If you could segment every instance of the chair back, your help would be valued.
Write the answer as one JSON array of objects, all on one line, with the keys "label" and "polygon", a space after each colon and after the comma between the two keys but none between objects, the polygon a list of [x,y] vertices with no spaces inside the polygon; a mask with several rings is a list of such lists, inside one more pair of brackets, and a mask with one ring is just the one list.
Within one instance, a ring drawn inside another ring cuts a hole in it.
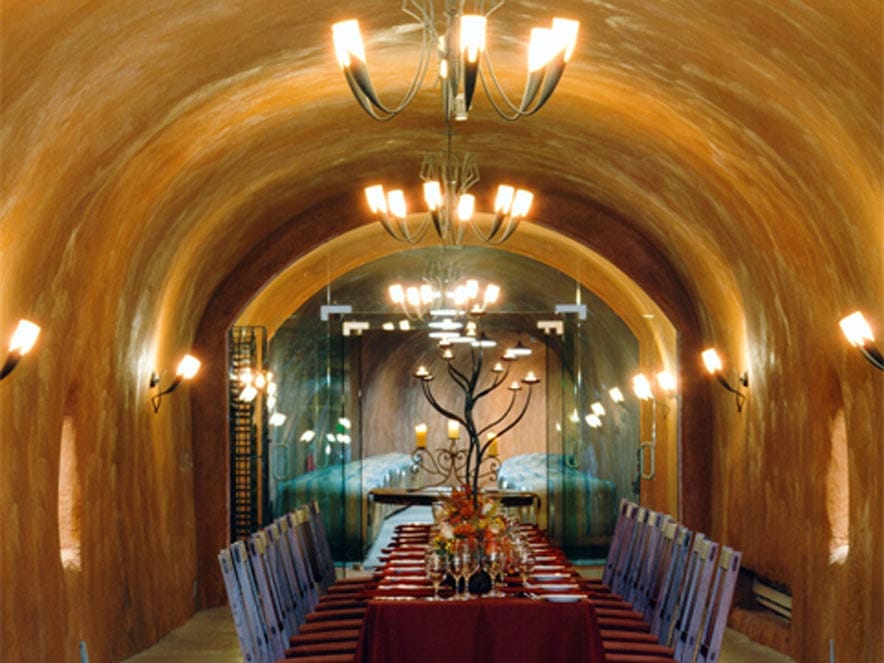
[{"label": "chair back", "polygon": [[733,595],[741,562],[741,553],[728,547],[722,547],[706,608],[701,638],[697,653],[696,663],[716,663],[719,659],[721,645],[731,607]]},{"label": "chair back", "polygon": [[[649,524],[645,554],[639,569],[636,586],[631,598],[631,602],[635,610],[644,614],[651,599],[658,589],[658,578],[667,540],[664,536],[664,532],[674,522],[669,516],[658,513],[654,513]],[[673,526],[672,530],[674,535],[675,528]]]},{"label": "chair back", "polygon": [[686,595],[675,625],[672,645],[675,650],[674,658],[682,663],[691,663],[696,647],[712,576],[715,569],[719,545],[706,538],[701,544],[695,560],[694,572]]},{"label": "chair back", "polygon": [[624,544],[627,535],[626,531],[628,527],[627,521],[632,518],[634,511],[637,506],[628,500],[623,498],[620,503],[618,511],[618,516],[616,521],[602,578],[603,583],[610,588],[613,582],[621,548]]},{"label": "chair back", "polygon": [[259,662],[258,646],[248,614],[244,599],[237,580],[230,551],[226,548],[219,551],[218,558],[235,628],[245,663],[255,663]]},{"label": "chair back", "polygon": [[[678,526],[675,535],[671,557],[658,593],[655,603],[653,620],[651,626],[651,632],[657,635],[661,643],[668,644],[672,624],[674,620],[681,590],[683,585],[687,567],[692,538],[690,530],[683,526]],[[699,537],[703,539],[703,534],[697,534],[693,538]]]}]

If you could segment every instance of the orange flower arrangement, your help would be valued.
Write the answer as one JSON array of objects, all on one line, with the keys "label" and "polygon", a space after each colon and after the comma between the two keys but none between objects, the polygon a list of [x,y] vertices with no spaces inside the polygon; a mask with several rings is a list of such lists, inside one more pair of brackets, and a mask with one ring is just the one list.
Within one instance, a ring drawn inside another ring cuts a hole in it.
[{"label": "orange flower arrangement", "polygon": [[467,485],[459,489],[454,489],[450,497],[444,501],[444,507],[439,519],[439,529],[433,543],[438,550],[451,553],[455,539],[465,539],[479,542],[483,546],[506,529],[500,513],[500,503],[479,492],[475,501],[471,487]]}]

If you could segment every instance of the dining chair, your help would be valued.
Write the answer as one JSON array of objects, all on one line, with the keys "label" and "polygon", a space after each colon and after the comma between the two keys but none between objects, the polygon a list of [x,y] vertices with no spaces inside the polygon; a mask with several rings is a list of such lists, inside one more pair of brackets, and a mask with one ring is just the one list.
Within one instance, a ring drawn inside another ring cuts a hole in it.
[{"label": "dining chair", "polygon": [[230,550],[226,548],[219,552],[218,557],[224,583],[244,663],[262,663],[269,658],[265,647],[263,653],[255,631],[257,617],[250,615],[237,579]]},{"label": "dining chair", "polygon": [[243,573],[251,576],[251,582],[255,591],[255,600],[260,612],[270,652],[274,658],[284,655],[285,646],[288,636],[277,594],[271,585],[263,563],[263,553],[261,538],[259,533],[255,533],[246,541],[237,542],[234,546],[243,546],[247,559]]},{"label": "dining chair", "polygon": [[672,581],[681,575],[681,569],[686,562],[691,538],[689,530],[670,519],[666,524],[661,536],[662,547],[659,557],[659,563],[648,588],[649,596],[642,612],[642,623],[647,625],[647,629],[637,629],[634,624],[621,620],[612,624],[612,620],[600,619],[601,634],[603,640],[652,643],[661,643],[660,630],[663,624],[662,620],[654,620],[657,607],[665,605],[669,599],[669,594],[680,590],[680,581]]},{"label": "dining chair", "polygon": [[235,574],[237,585],[241,594],[248,618],[257,647],[258,661],[262,663],[274,660],[276,653],[270,637],[258,596],[258,591],[251,572],[247,549],[243,541],[236,541],[229,547],[230,557]]},{"label": "dining chair", "polygon": [[619,560],[620,550],[623,545],[627,535],[626,531],[630,526],[628,523],[632,518],[638,505],[631,502],[625,498],[620,500],[620,506],[617,510],[617,519],[614,525],[614,532],[611,536],[611,543],[608,549],[608,556],[605,562],[605,567],[602,573],[601,584],[610,587],[616,573],[617,560]]},{"label": "dining chair", "polygon": [[696,663],[716,663],[719,659],[721,645],[731,607],[732,600],[741,562],[741,553],[728,547],[722,547],[707,604],[702,632],[703,634],[697,649]]}]

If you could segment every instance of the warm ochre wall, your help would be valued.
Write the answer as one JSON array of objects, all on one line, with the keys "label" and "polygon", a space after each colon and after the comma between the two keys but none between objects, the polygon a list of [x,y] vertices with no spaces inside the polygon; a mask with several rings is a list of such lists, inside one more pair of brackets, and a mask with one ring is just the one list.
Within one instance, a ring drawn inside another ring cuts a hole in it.
[{"label": "warm ochre wall", "polygon": [[[368,46],[375,86],[386,99],[403,90],[402,63],[413,51],[414,31],[388,29],[404,22],[397,2],[208,3],[191,0],[65,0],[49,3],[4,0],[0,13],[0,335],[4,341],[20,316],[40,322],[45,330],[34,352],[0,386],[0,647],[3,660],[78,660],[77,641],[86,640],[93,663],[121,660],[185,620],[196,607],[221,601],[215,555],[226,540],[226,456],[224,434],[224,333],[258,291],[288,264],[367,220],[358,188],[375,181],[415,182],[422,152],[445,144],[435,92],[421,93],[415,105],[390,124],[374,124],[355,106],[333,61],[328,26],[337,18],[362,17]],[[884,659],[882,376],[841,341],[836,320],[861,307],[881,332],[884,321],[882,166],[882,15],[879,1],[777,3],[761,0],[558,2],[544,6],[511,0],[491,20],[495,69],[509,90],[524,85],[517,36],[554,14],[577,17],[583,25],[578,49],[553,100],[536,117],[508,125],[495,118],[480,95],[470,120],[457,126],[455,146],[475,152],[482,171],[481,201],[498,179],[530,184],[537,194],[535,222],[600,254],[651,295],[678,331],[678,365],[682,381],[681,516],[744,552],[744,565],[792,588],[794,621],[786,631],[739,611],[733,623],[808,663],[825,662],[831,638],[840,662]],[[63,569],[60,554],[58,491],[62,433],[75,454],[79,496],[80,571]],[[156,416],[149,410],[147,385],[152,369],[171,371],[181,354],[192,348],[207,362],[196,382],[169,396]],[[737,414],[730,396],[701,376],[697,353],[708,342],[720,347],[731,375],[749,370],[749,401]],[[843,564],[829,564],[832,498],[843,494],[849,485],[848,554]]]}]

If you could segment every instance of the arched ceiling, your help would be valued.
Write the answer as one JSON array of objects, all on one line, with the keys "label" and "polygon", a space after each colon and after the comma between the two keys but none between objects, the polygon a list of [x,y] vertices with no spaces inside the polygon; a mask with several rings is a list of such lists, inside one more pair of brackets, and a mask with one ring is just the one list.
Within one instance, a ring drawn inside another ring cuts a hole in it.
[{"label": "arched ceiling", "polygon": [[[405,90],[418,43],[396,1],[3,0],[0,17],[0,337],[24,316],[45,325],[35,355],[1,385],[0,420],[0,443],[0,506],[20,536],[4,539],[0,566],[17,608],[2,615],[27,646],[47,660],[74,650],[83,630],[99,648],[95,660],[122,660],[134,644],[97,635],[138,632],[138,645],[157,638],[190,614],[195,574],[204,605],[222,600],[216,553],[226,542],[225,331],[267,283],[329,240],[359,237],[366,220],[360,189],[369,182],[414,183],[422,154],[446,140],[437,95],[429,88],[394,122],[376,124],[356,106],[334,61],[329,26],[339,19],[360,17],[375,85],[386,100]],[[811,660],[837,621],[839,641],[859,647],[881,612],[858,619],[830,598],[860,586],[881,589],[880,552],[880,385],[838,336],[836,320],[857,307],[884,325],[882,154],[884,30],[880,0],[560,0],[548,3],[508,0],[490,20],[489,46],[505,88],[522,90],[524,40],[530,27],[557,15],[581,20],[578,48],[552,101],[535,117],[507,125],[491,113],[481,92],[468,122],[456,126],[455,147],[476,153],[484,186],[506,179],[536,191],[533,225],[578,244],[618,271],[657,304],[677,329],[682,382],[682,516],[690,526],[726,534],[761,574],[785,579],[796,590],[795,658]],[[73,598],[44,535],[55,519],[59,441],[66,426],[76,431],[88,516],[83,525],[84,586],[75,595],[97,597],[85,612]],[[835,420],[850,442],[851,504],[851,575],[830,574],[817,525],[825,519],[815,481],[822,475]],[[696,351],[706,342],[720,345],[735,370],[749,370],[751,397],[742,414],[694,372]],[[148,405],[148,375],[167,368],[192,345],[206,361],[198,379],[154,416]],[[176,532],[175,544],[143,533]]]},{"label": "arched ceiling", "polygon": [[[307,247],[366,221],[358,190],[370,180],[413,182],[422,152],[442,146],[444,131],[435,90],[422,91],[413,107],[389,124],[374,123],[358,109],[334,63],[328,27],[338,18],[361,18],[376,88],[388,99],[405,89],[417,40],[395,2],[341,3],[63,2],[48,6],[11,0],[3,4],[3,151],[2,256],[5,264],[4,309],[46,308],[37,298],[51,296],[74,317],[73,301],[36,284],[34,274],[70,277],[87,256],[98,256],[92,277],[111,287],[82,292],[99,306],[117,307],[107,293],[140,290],[117,311],[121,320],[197,320],[223,280],[235,273],[242,260],[286,227]],[[588,3],[565,0],[544,6],[510,1],[492,16],[489,41],[498,73],[509,90],[521,90],[523,35],[553,14],[581,19],[582,30],[576,55],[549,106],[533,118],[507,125],[495,117],[480,94],[469,122],[457,125],[456,146],[476,152],[485,183],[504,179],[529,184],[537,193],[537,221],[593,246],[587,219],[603,211],[617,234],[621,225],[655,247],[711,319],[739,323],[737,298],[775,299],[772,285],[755,281],[758,273],[831,290],[833,276],[861,283],[880,265],[880,251],[857,261],[866,236],[880,237],[881,76],[880,9],[875,2],[813,2],[781,6],[763,2],[646,2]],[[602,248],[613,262],[629,271],[631,259],[610,242]],[[268,278],[284,265],[267,264]],[[290,261],[304,251],[293,246]]]}]

